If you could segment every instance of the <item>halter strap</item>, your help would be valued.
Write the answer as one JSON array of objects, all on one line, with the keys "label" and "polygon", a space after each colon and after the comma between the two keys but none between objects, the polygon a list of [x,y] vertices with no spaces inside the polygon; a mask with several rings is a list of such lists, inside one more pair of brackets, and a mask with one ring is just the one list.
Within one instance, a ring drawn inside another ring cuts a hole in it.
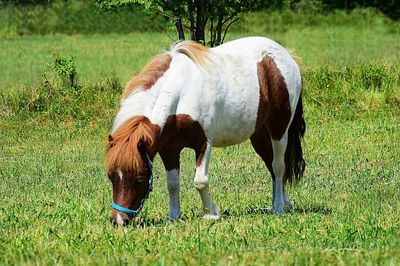
[{"label": "halter strap", "polygon": [[150,193],[153,189],[153,179],[152,168],[153,164],[150,158],[146,152],[148,169],[149,173],[148,172],[149,183],[149,187],[144,198],[142,200],[137,210],[133,210],[128,208],[123,207],[113,201],[112,202],[112,208],[116,210],[130,215],[131,216],[135,217],[140,211],[143,207],[145,201],[148,197]]}]

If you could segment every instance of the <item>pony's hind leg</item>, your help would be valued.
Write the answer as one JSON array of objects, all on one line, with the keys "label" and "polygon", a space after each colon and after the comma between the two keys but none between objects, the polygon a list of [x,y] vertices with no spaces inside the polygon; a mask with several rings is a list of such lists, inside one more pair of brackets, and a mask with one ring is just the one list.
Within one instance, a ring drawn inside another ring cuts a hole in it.
[{"label": "pony's hind leg", "polygon": [[[285,192],[284,185],[285,163],[285,153],[287,145],[288,139],[288,135],[287,130],[280,140],[271,139],[271,141],[273,152],[273,158],[272,165],[274,176],[275,176],[274,189],[273,210],[277,213],[283,214],[284,212],[285,205],[289,205],[286,207],[291,207],[290,203]],[[284,203],[287,202],[287,204]]]},{"label": "pony's hind leg", "polygon": [[251,143],[254,149],[264,162],[272,177],[274,179],[273,169],[272,167],[273,153],[272,149],[270,136],[266,128],[263,127],[259,129],[250,137]]},{"label": "pony's hind leg", "polygon": [[[262,159],[263,160],[271,175],[273,183],[273,193],[272,197],[273,211],[279,213],[284,213],[284,209],[290,210],[292,209],[292,205],[288,197],[287,192],[284,186],[284,182],[283,177],[285,170],[284,156],[286,149],[287,137],[287,133],[278,141],[272,140],[270,135],[268,131],[265,127],[261,127],[250,138],[253,148]],[[274,170],[273,163],[275,158],[275,168]],[[283,199],[283,208],[282,205],[282,197]],[[283,174],[281,173],[283,166]],[[275,156],[275,149],[277,154]]]},{"label": "pony's hind leg", "polygon": [[179,218],[181,213],[180,206],[180,201],[179,190],[180,186],[179,167],[179,163],[180,153],[181,149],[175,149],[169,148],[171,149],[164,149],[159,152],[165,166],[167,175],[167,185],[169,193],[170,203],[170,208],[169,213],[168,220],[174,220]]},{"label": "pony's hind leg", "polygon": [[[275,176],[272,164],[274,156],[271,140],[268,130],[263,126],[252,135],[250,139],[253,147],[257,154],[261,157],[270,173],[272,178],[273,184],[272,189],[273,187],[272,203],[276,202],[276,187]],[[283,187],[283,196],[285,208],[290,209],[293,207],[289,200],[285,188]]]},{"label": "pony's hind leg", "polygon": [[284,197],[285,209],[289,210],[288,211],[292,210],[293,206],[289,199],[286,188],[285,189],[285,185],[284,183],[283,189],[284,193]]},{"label": "pony's hind leg", "polygon": [[208,190],[208,170],[209,162],[211,154],[211,146],[209,143],[205,143],[206,147],[196,150],[196,172],[194,180],[194,184],[200,195],[202,201],[202,205],[204,214],[203,219],[219,219],[220,215],[219,209],[212,200]]}]

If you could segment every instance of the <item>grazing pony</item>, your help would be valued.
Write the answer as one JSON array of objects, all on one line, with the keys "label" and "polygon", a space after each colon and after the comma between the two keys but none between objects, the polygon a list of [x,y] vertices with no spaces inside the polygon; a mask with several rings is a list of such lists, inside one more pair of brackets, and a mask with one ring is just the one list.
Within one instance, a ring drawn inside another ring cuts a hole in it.
[{"label": "grazing pony", "polygon": [[175,44],[170,51],[157,56],[148,63],[140,73],[128,82],[124,91],[120,109],[114,121],[106,152],[106,163],[113,188],[113,196],[111,220],[115,224],[124,225],[137,215],[152,188],[152,159],[159,154],[165,166],[170,200],[169,219],[176,219],[181,215],[179,192],[180,181],[179,174],[181,150],[185,147],[194,148],[196,159],[196,171],[194,179],[194,185],[200,194],[205,218],[219,218],[219,209],[211,198],[208,189],[208,170],[212,147],[222,147],[240,143],[249,138],[257,154],[262,158],[272,177],[273,183],[273,212],[283,213],[292,207],[285,189],[285,185],[301,178],[305,167],[302,151],[301,141],[305,131],[301,94],[302,84],[299,67],[288,51],[272,40],[261,37],[248,37],[229,42],[214,48],[208,48],[198,43],[185,41]]}]

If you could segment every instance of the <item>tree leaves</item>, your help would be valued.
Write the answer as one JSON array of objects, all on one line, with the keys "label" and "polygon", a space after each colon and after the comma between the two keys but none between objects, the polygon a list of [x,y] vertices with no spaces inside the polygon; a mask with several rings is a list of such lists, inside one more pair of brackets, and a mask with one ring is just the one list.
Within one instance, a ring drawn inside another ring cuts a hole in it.
[{"label": "tree leaves", "polygon": [[[175,23],[180,39],[184,38],[184,29],[190,32],[191,39],[212,46],[220,45],[224,40],[227,32],[232,24],[236,22],[241,14],[255,9],[257,1],[253,0],[191,0],[181,1],[177,0],[167,1],[153,0],[149,1],[139,0],[96,0],[101,8],[108,9],[126,5],[142,5],[150,15],[164,15],[171,23]],[[208,34],[209,40],[206,40],[206,33]]]}]

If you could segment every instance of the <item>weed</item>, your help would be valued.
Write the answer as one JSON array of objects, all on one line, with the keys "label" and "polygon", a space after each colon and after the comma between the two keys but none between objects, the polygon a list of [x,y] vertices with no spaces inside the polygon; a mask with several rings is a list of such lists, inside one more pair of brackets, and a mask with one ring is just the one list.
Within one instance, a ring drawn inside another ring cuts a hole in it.
[{"label": "weed", "polygon": [[44,78],[45,86],[58,86],[52,83],[59,83],[63,89],[71,88],[77,91],[79,90],[77,69],[73,56],[65,56],[57,54],[59,55],[54,55],[51,61],[43,74]]}]

